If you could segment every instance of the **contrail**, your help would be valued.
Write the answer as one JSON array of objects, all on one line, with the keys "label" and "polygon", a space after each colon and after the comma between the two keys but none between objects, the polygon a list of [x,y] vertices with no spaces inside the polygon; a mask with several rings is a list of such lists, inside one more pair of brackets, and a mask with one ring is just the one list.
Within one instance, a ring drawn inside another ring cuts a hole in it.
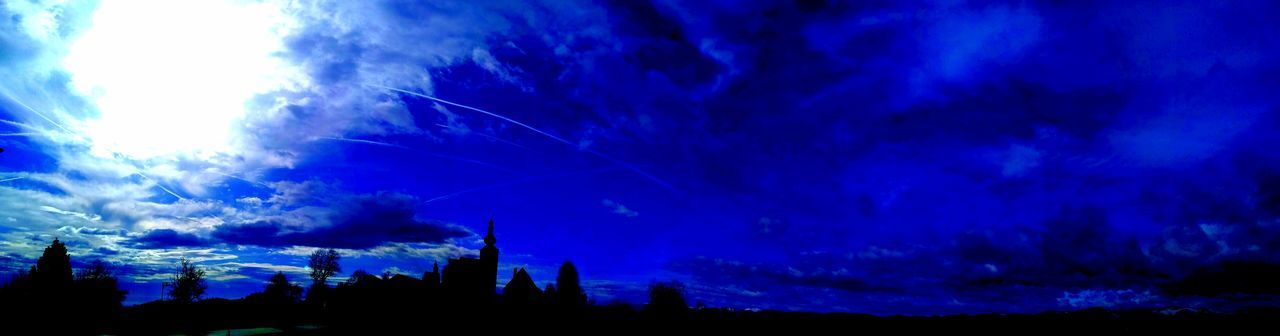
[{"label": "contrail", "polygon": [[658,184],[664,188],[673,191],[677,190],[673,186],[651,174],[647,173],[635,166],[613,158],[593,150],[579,148],[578,146],[571,142],[510,118],[491,112],[481,109],[414,92],[382,86],[369,84],[364,85],[406,94],[470,110],[492,116],[541,134],[555,140],[580,149],[590,154],[600,157],[634,172]]},{"label": "contrail", "polygon": [[337,137],[317,137],[317,139],[321,139],[338,141],[342,141],[375,145],[405,149],[410,149],[407,147],[403,146],[389,143],[370,140],[356,139],[345,138]]},{"label": "contrail", "polygon": [[17,127],[35,131],[43,131],[43,130],[27,124],[10,120],[0,119],[0,123],[8,124]]},{"label": "contrail", "polygon": [[[6,92],[0,90],[0,95],[2,95],[9,100],[14,102],[31,112],[37,115],[55,126],[71,135],[78,135],[78,134],[64,127],[60,124],[54,121],[42,113],[36,110],[10,95]],[[187,199],[167,188],[157,181],[144,174],[140,171],[135,172],[140,176],[156,184],[157,187],[169,194],[181,200],[185,200]],[[2,121],[5,123],[21,127],[31,127],[31,126],[16,122],[5,120]]]},{"label": "contrail", "polygon": [[185,200],[187,199],[181,196],[167,188],[157,181],[151,178],[144,174],[140,171],[135,172],[143,178],[156,184],[156,186],[160,189],[181,200]]},{"label": "contrail", "polygon": [[239,180],[267,188],[271,188],[270,185],[260,182],[250,180],[232,175],[219,172],[215,171],[208,171],[211,173]]},{"label": "contrail", "polygon": [[[496,141],[523,149],[527,149],[527,147],[508,140],[504,139],[491,135],[480,132],[475,131],[471,131],[467,134],[473,134],[477,135]],[[437,123],[434,125],[447,129],[454,129],[454,127],[442,124]]]},{"label": "contrail", "polygon": [[0,137],[14,137],[31,136],[40,135],[37,133],[29,132],[26,132],[22,133],[0,133]]},{"label": "contrail", "polygon": [[0,179],[0,182],[5,182],[17,180],[22,179],[27,177],[25,176],[17,176],[19,177],[14,177],[2,179]]},{"label": "contrail", "polygon": [[76,134],[43,114],[34,109],[17,99],[10,95],[6,92],[0,92],[3,95],[8,99],[16,103],[31,112],[37,115],[52,124],[66,132],[70,134]]},{"label": "contrail", "polygon": [[489,163],[481,161],[453,156],[418,150],[405,146],[383,142],[368,140],[333,137],[316,137],[320,139],[351,142],[397,148],[423,153],[430,156],[446,159],[470,163],[510,172],[515,172],[514,170]]},{"label": "contrail", "polygon": [[673,191],[677,190],[673,186],[660,179],[655,176],[644,171],[635,166],[623,161],[616,159],[594,150],[586,149],[584,151],[623,167],[633,172],[641,175],[658,184],[666,189]]},{"label": "contrail", "polygon": [[580,175],[585,175],[596,174],[606,172],[619,170],[615,167],[610,167],[583,171],[555,174],[529,177],[505,182],[486,185],[462,190],[448,194],[435,197],[427,200],[422,203],[427,204],[440,200],[448,199],[457,196],[468,193],[517,185],[541,181],[550,179]]},{"label": "contrail", "polygon": [[573,143],[564,139],[543,131],[531,126],[501,115],[481,109],[453,102],[414,92],[393,88],[375,85],[366,85],[411,95],[462,108],[485,114],[511,123],[525,128],[566,144],[573,146]]}]

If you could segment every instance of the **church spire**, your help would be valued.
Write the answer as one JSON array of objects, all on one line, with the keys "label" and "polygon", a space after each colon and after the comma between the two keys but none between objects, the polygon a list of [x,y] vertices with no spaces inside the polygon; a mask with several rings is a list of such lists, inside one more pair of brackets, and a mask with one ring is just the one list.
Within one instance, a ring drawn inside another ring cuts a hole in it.
[{"label": "church spire", "polygon": [[492,246],[496,243],[496,239],[493,232],[494,224],[493,220],[491,217],[488,224],[488,230],[487,234],[484,238],[485,246]]}]

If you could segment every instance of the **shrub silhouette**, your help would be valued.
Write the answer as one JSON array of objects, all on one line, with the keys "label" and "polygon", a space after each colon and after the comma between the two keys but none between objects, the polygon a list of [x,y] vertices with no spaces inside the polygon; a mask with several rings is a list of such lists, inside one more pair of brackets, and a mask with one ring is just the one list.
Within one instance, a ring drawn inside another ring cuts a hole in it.
[{"label": "shrub silhouette", "polygon": [[688,310],[688,305],[684,297],[684,287],[682,283],[674,281],[669,282],[656,282],[650,285],[649,290],[649,301],[645,308],[646,311],[652,313],[660,315],[669,315],[682,313]]},{"label": "shrub silhouette", "polygon": [[74,281],[75,295],[82,303],[84,308],[96,312],[101,312],[119,309],[127,291],[118,289],[118,280],[114,274],[113,268],[106,262],[99,260],[94,260],[86,267],[77,272]]},{"label": "shrub silhouette", "polygon": [[289,305],[299,303],[301,300],[303,290],[301,286],[289,282],[286,275],[282,272],[278,272],[271,277],[266,287],[262,292],[251,294],[246,300],[256,304],[277,305]]}]

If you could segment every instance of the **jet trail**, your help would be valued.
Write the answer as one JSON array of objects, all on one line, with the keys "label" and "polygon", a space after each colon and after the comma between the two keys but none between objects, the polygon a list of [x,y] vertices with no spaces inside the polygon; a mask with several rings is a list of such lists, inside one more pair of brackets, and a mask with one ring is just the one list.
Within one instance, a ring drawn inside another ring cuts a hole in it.
[{"label": "jet trail", "polygon": [[336,137],[317,137],[317,139],[321,139],[338,141],[342,141],[375,145],[405,149],[410,149],[407,147],[383,142],[368,140],[359,139],[355,139]]},{"label": "jet trail", "polygon": [[[36,110],[10,95],[6,92],[0,90],[0,95],[2,95],[9,100],[19,105],[57,127],[71,135],[79,135],[79,134],[68,129],[48,117],[42,113]],[[186,200],[186,198],[181,196],[167,188],[157,181],[149,177],[138,170],[136,173],[143,178],[156,184],[158,188],[175,197],[181,200]],[[0,122],[20,127],[33,128],[32,126],[17,122],[6,120],[0,120]],[[14,180],[12,178],[4,181]]]},{"label": "jet trail", "polygon": [[485,114],[511,123],[525,128],[543,135],[560,142],[573,146],[573,143],[564,139],[543,131],[531,126],[501,115],[481,109],[457,103],[410,91],[375,85],[367,85],[369,86],[411,95],[462,108]]},{"label": "jet trail", "polygon": [[0,123],[8,124],[16,127],[36,131],[43,131],[43,130],[27,124],[10,120],[0,119]]},{"label": "jet trail", "polygon": [[26,178],[26,176],[17,176],[19,177],[14,177],[2,179],[0,179],[0,182],[5,182],[17,180]]},{"label": "jet trail", "polygon": [[351,142],[397,148],[422,153],[431,156],[444,159],[470,163],[510,172],[517,172],[514,170],[486,162],[470,159],[441,154],[424,151],[405,146],[382,142],[369,140],[332,137],[316,137],[320,139]]},{"label": "jet trail", "polygon": [[0,133],[0,137],[16,137],[31,136],[35,136],[40,134],[38,133],[28,132],[24,132],[22,133]]},{"label": "jet trail", "polygon": [[6,92],[0,92],[0,94],[31,112],[35,114],[57,127],[70,134],[77,134],[73,132],[54,121],[42,113],[34,109],[17,99],[10,95]]},{"label": "jet trail", "polygon": [[185,200],[187,199],[181,196],[167,188],[157,181],[151,178],[144,174],[140,170],[135,173],[151,182],[155,183],[158,188],[175,197],[181,200]]},{"label": "jet trail", "polygon": [[264,183],[250,180],[232,175],[219,172],[215,171],[208,171],[211,173],[231,178],[239,180],[270,189],[272,187]]},{"label": "jet trail", "polygon": [[620,168],[612,167],[610,168],[604,168],[582,171],[545,175],[529,177],[500,183],[490,184],[458,191],[448,194],[435,197],[427,200],[423,202],[425,205],[439,200],[449,199],[463,194],[518,185],[563,177],[567,177],[581,175],[589,175],[618,170]]},{"label": "jet trail", "polygon": [[[467,134],[473,134],[477,135],[499,142],[520,148],[527,149],[527,147],[508,140],[504,139],[491,135],[476,131],[471,131]],[[437,123],[434,125],[447,129],[454,129],[454,127],[442,124]]]},{"label": "jet trail", "polygon": [[675,191],[676,189],[671,185],[653,175],[648,173],[629,163],[616,159],[594,150],[586,149],[584,151],[623,167],[648,179],[658,184],[669,191]]},{"label": "jet trail", "polygon": [[585,152],[619,165],[640,175],[656,183],[667,190],[676,191],[674,187],[653,175],[642,170],[635,166],[593,150],[586,149],[582,149],[573,143],[531,126],[501,115],[481,109],[410,91],[370,84],[364,84],[367,86],[406,94],[427,99],[441,103],[466,109],[485,114],[511,123],[525,128],[579,149]]}]

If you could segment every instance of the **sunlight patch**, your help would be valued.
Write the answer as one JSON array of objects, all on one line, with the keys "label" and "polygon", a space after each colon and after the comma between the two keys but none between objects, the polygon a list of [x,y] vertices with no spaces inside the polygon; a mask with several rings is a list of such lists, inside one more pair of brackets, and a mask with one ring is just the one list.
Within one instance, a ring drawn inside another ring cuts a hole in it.
[{"label": "sunlight patch", "polygon": [[148,159],[161,156],[192,155],[203,157],[229,151],[235,139],[236,124],[246,113],[246,102],[256,95],[291,86],[298,82],[299,72],[276,55],[284,49],[282,40],[296,24],[278,5],[262,2],[228,1],[218,2],[122,1],[103,3],[93,16],[92,25],[70,48],[63,64],[72,76],[72,88],[97,106],[99,117],[84,121],[85,134],[92,140],[93,154],[103,156],[121,155],[136,159]]}]

